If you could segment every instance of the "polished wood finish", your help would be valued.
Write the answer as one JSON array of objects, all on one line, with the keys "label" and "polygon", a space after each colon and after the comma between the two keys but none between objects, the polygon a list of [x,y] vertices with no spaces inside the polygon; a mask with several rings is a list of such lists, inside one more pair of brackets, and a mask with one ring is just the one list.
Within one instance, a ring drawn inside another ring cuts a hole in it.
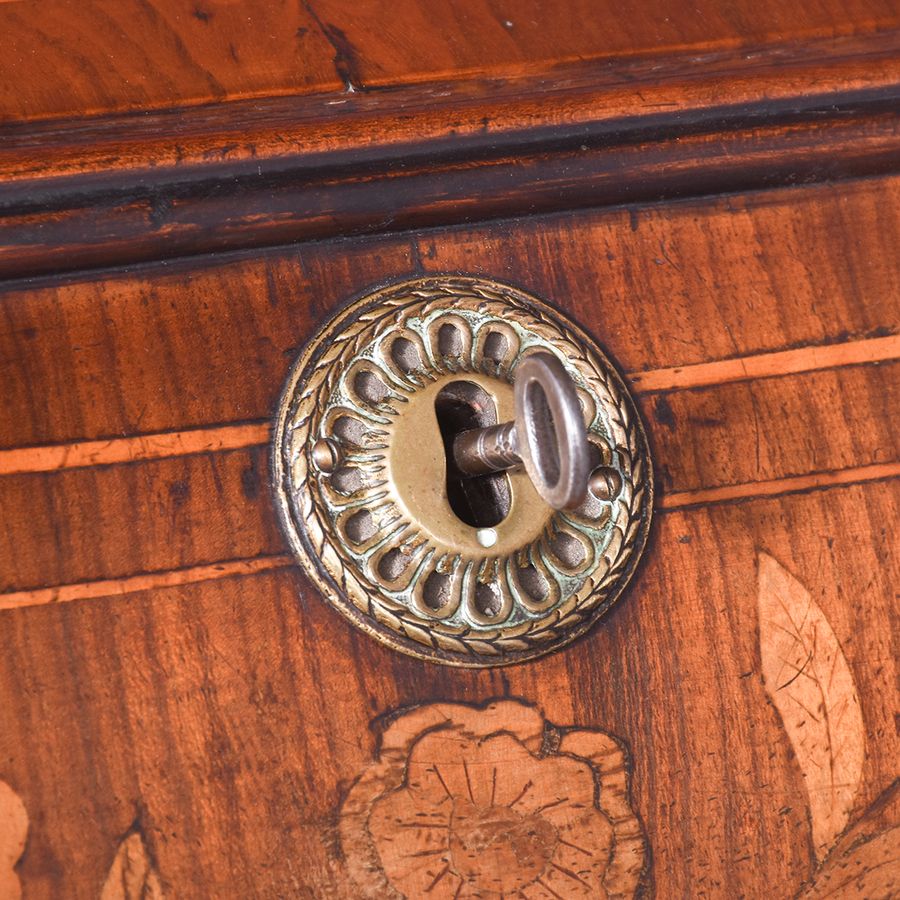
[{"label": "polished wood finish", "polygon": [[557,62],[550,70],[484,68],[468,77],[367,91],[304,94],[158,111],[145,116],[125,115],[0,125],[0,276],[13,277],[334,236],[449,224],[494,217],[882,173],[895,170],[900,159],[900,29],[863,36],[855,34],[746,47],[742,54],[714,45],[669,55]]},{"label": "polished wood finish", "polygon": [[[900,732],[897,728],[900,449],[900,10],[892,0],[639,4],[394,0],[390,3],[123,0],[0,3],[0,561],[0,897],[152,898],[173,897],[577,897],[582,896],[884,898],[900,895]],[[646,425],[655,463],[656,505],[648,549],[629,590],[604,621],[565,651],[502,670],[455,670],[404,657],[357,632],[325,604],[290,556],[270,499],[269,422],[298,349],[345,300],[389,280],[446,271],[506,280],[551,301],[594,334],[629,382]]]},{"label": "polished wood finish", "polygon": [[[503,672],[452,672],[405,658],[351,632],[291,570],[118,597],[4,612],[8,647],[2,663],[4,773],[33,812],[28,852],[18,869],[33,896],[55,896],[63,878],[78,896],[96,896],[125,833],[141,828],[168,893],[354,895],[335,825],[345,788],[369,765],[382,724],[368,722],[380,713],[437,698],[470,702],[506,695],[534,702],[554,724],[596,727],[627,739],[634,762],[631,789],[653,853],[652,874],[658,896],[683,896],[703,887],[711,896],[760,895],[776,884],[787,895],[814,872],[807,802],[800,770],[761,681],[756,626],[756,547],[765,547],[815,592],[847,654],[862,702],[867,758],[854,812],[862,813],[896,777],[897,739],[892,723],[896,657],[889,644],[899,559],[884,526],[900,515],[894,482],[662,515],[648,561],[635,588],[607,622],[569,651]],[[847,585],[865,608],[866,640],[855,640],[861,614],[846,602]],[[64,745],[46,735],[66,735]]]},{"label": "polished wood finish", "polygon": [[[900,182],[892,177],[745,195],[526,219],[464,229],[301,245],[255,255],[215,256],[198,263],[170,263],[107,275],[8,285],[0,289],[1,357],[21,374],[21,385],[0,408],[0,449],[101,439],[267,420],[295,353],[312,330],[343,301],[378,281],[431,272],[460,271],[509,279],[548,298],[590,329],[642,392],[647,371],[685,370],[688,388],[735,382],[736,359],[775,360],[774,367],[747,370],[755,379],[816,369],[819,346],[828,357],[843,345],[855,348],[856,357],[831,356],[831,366],[881,361],[896,356],[894,311],[900,288],[894,250],[900,223]],[[723,360],[713,367],[713,380],[684,368]],[[792,347],[801,358],[769,355]],[[669,386],[650,379],[650,391]]]},{"label": "polished wood finish", "polygon": [[244,97],[338,90],[343,86],[332,62],[333,48],[311,11],[303,3],[279,2],[252,6],[216,0],[187,4],[164,0],[150,2],[107,0],[87,4],[64,0],[39,4],[31,0],[6,0],[0,7],[1,82],[5,87],[0,97],[0,122],[72,117],[201,104]]},{"label": "polished wood finish", "polygon": [[[349,787],[384,756],[380,738],[403,709],[425,718],[438,700],[482,705],[501,696],[537,712],[554,736],[585,729],[626,742],[630,803],[649,849],[640,879],[660,896],[734,896],[824,890],[834,876],[829,849],[860,828],[874,841],[863,861],[877,873],[895,832],[877,810],[895,777],[900,747],[892,719],[897,654],[891,640],[900,563],[891,525],[898,518],[898,376],[900,181],[887,177],[737,196],[566,214],[418,234],[356,239],[7,287],[1,297],[4,357],[22,377],[3,412],[1,458],[17,468],[0,477],[4,524],[0,625],[8,650],[0,661],[0,773],[30,812],[29,848],[15,870],[31,896],[55,896],[64,882],[75,896],[96,896],[131,851],[136,879],[154,879],[163,895],[360,896],[360,878],[401,878],[403,852],[372,869],[346,835]],[[268,496],[266,423],[297,345],[343,299],[382,279],[446,269],[491,273],[552,298],[591,330],[628,374],[648,426],[657,466],[658,520],[634,586],[607,620],[567,651],[502,671],[454,671],[403,657],[358,634],[323,603],[286,554]],[[771,653],[800,653],[806,632],[779,650],[777,625],[762,625],[784,591],[798,610],[814,605],[833,638],[825,658],[846,674],[831,708],[854,696],[857,710],[833,741],[865,748],[842,794],[808,793],[809,767],[829,762],[830,742],[802,744],[803,719],[788,719]],[[582,871],[541,843],[527,845],[533,860],[552,859],[582,879],[601,876],[610,859]],[[431,744],[440,771],[470,757]],[[516,825],[506,797],[489,820]],[[433,892],[459,884],[446,874]]]},{"label": "polished wood finish", "polygon": [[[383,896],[398,889],[407,896],[514,895],[530,892],[568,897],[633,896],[645,881],[648,852],[642,826],[629,804],[627,753],[615,739],[597,729],[556,728],[531,705],[511,700],[500,700],[479,706],[433,702],[395,716],[381,734],[376,760],[355,783],[342,804],[339,822],[342,843],[363,850],[347,861],[350,878],[364,896]],[[409,839],[396,839],[401,829],[409,830]]]},{"label": "polished wood finish", "polygon": [[338,0],[313,0],[252,4],[207,0],[188,5],[171,0],[96,0],[88,5],[70,0],[4,0],[0,12],[0,120],[16,121],[184,106],[241,99],[323,92],[382,90],[400,85],[524,71],[547,71],[570,60],[604,60],[633,56],[667,57],[677,53],[743,48],[760,44],[868,36],[900,26],[897,8],[890,0],[833,0],[788,10],[777,0],[737,3],[725,9],[714,0],[700,0],[689,7],[674,0],[657,0],[627,9],[612,1],[566,0],[550,9],[538,0],[519,0],[501,10],[485,0],[443,7],[421,0],[392,0],[349,5]]}]

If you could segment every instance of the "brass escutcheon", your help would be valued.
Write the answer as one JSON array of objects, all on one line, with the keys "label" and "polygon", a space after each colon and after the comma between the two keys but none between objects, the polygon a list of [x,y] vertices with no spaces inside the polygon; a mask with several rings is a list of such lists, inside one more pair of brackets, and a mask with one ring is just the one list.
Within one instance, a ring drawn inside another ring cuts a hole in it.
[{"label": "brass escutcheon", "polygon": [[[436,276],[405,281],[367,293],[339,312],[303,350],[291,373],[280,401],[274,436],[273,481],[281,522],[297,559],[328,600],[357,626],[395,649],[436,662],[469,667],[511,664],[544,654],[575,639],[609,608],[627,583],[645,543],[652,510],[652,478],[646,439],[635,406],[618,374],[589,336],[537,298],[499,282],[465,276]],[[514,419],[513,384],[518,364],[534,351],[554,354],[575,386],[585,422],[592,464],[601,474],[579,507],[557,511],[540,497],[523,466],[477,477],[459,475],[450,451],[455,429],[492,426]]]}]

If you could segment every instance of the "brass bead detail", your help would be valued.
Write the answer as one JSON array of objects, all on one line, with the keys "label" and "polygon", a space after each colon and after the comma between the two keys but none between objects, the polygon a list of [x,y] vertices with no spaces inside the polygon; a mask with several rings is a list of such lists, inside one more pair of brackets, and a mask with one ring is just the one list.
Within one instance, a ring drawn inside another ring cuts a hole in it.
[{"label": "brass bead detail", "polygon": [[589,489],[596,498],[602,501],[614,500],[619,494],[623,485],[622,477],[616,469],[604,466],[600,466],[593,470],[589,480]]},{"label": "brass bead detail", "polygon": [[322,472],[326,474],[334,472],[341,462],[342,456],[341,450],[337,443],[327,438],[323,438],[315,442],[312,449],[312,459],[316,467]]}]

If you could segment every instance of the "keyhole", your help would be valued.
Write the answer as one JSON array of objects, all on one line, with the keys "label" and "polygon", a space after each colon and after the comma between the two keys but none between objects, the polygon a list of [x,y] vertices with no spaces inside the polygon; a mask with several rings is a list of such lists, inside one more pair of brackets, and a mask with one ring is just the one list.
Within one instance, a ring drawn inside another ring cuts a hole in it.
[{"label": "keyhole", "polygon": [[445,450],[448,501],[456,516],[467,525],[478,528],[489,528],[502,522],[509,512],[511,502],[509,481],[505,471],[474,476],[462,474],[456,464],[452,448],[455,437],[465,431],[497,424],[497,411],[493,400],[485,390],[472,382],[456,381],[443,388],[435,399],[435,410]]}]

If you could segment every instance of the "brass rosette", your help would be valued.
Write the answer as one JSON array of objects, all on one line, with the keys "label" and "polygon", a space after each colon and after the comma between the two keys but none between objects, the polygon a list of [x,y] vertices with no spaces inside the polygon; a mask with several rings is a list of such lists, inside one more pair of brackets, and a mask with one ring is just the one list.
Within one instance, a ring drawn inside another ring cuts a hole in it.
[{"label": "brass rosette", "polygon": [[[338,313],[305,348],[293,368],[280,402],[274,435],[273,478],[279,515],[295,556],[326,598],[357,626],[397,650],[436,662],[471,667],[512,664],[550,652],[577,638],[611,606],[627,583],[646,541],[652,509],[652,477],[646,439],[633,402],[619,376],[590,337],[543,302],[511,286],[480,278],[443,275],[404,281],[364,295]],[[512,384],[518,362],[535,349],[552,352],[560,359],[577,386],[595,464],[615,473],[608,495],[591,494],[578,509],[557,511],[542,502],[522,468],[505,473],[508,510],[502,520],[487,530],[457,518],[447,499],[445,454],[435,411],[435,399],[444,387],[463,381],[490,398],[498,422],[513,418]],[[324,441],[337,453],[334,466],[318,466],[313,448]]]}]

